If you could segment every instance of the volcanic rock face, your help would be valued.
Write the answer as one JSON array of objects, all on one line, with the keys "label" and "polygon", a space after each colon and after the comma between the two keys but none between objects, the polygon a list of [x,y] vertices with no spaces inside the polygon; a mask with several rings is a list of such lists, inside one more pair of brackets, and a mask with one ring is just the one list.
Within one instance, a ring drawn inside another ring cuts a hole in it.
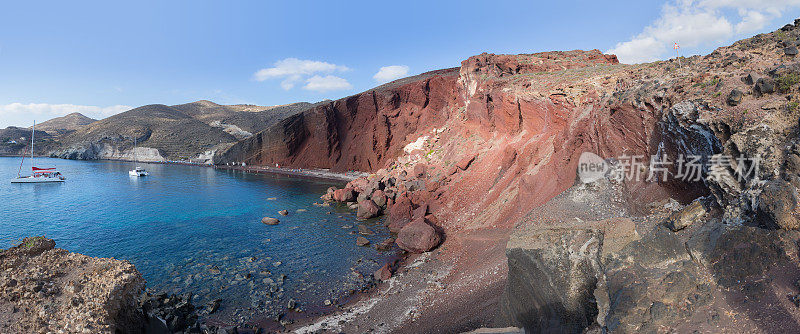
[{"label": "volcanic rock face", "polygon": [[388,84],[367,92],[317,106],[258,134],[253,138],[238,143],[216,157],[215,163],[244,162],[251,164],[271,165],[278,164],[288,166],[330,168],[337,171],[358,170],[375,170],[383,166],[387,160],[395,158],[409,139],[408,136],[442,125],[447,120],[456,101],[455,83],[457,71],[450,69],[427,73]]},{"label": "volcanic rock face", "polygon": [[6,333],[56,332],[83,333],[138,333],[144,330],[145,318],[138,307],[138,300],[144,289],[144,279],[128,261],[94,258],[54,248],[55,241],[41,237],[24,239],[20,245],[0,252],[0,331]]}]

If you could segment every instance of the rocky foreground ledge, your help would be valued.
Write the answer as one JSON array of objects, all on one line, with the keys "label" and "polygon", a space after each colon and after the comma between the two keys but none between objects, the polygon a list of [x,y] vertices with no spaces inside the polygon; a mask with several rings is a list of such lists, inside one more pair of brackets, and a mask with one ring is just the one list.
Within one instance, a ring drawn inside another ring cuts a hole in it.
[{"label": "rocky foreground ledge", "polygon": [[231,328],[220,328],[203,324],[198,319],[215,311],[219,305],[217,301],[196,309],[191,303],[189,296],[170,295],[163,293],[152,295],[145,291],[145,280],[130,262],[107,258],[96,258],[55,248],[55,241],[44,237],[29,237],[13,248],[0,251],[0,333],[227,333]]},{"label": "rocky foreground ledge", "polygon": [[130,333],[144,331],[146,318],[138,311],[138,303],[145,287],[145,280],[132,264],[127,261],[91,257],[56,248],[53,240],[42,237],[28,237],[17,246],[6,250],[0,250],[0,332],[11,333],[65,332],[72,333]]}]

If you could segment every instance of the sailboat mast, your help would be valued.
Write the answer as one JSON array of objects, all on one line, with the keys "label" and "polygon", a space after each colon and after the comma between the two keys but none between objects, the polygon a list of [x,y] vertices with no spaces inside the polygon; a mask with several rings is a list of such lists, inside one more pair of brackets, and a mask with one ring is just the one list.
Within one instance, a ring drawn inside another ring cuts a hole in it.
[{"label": "sailboat mast", "polygon": [[35,121],[34,119],[33,124],[31,139],[31,159],[32,173],[33,171],[34,163],[33,159],[34,155],[34,148],[35,130]]}]

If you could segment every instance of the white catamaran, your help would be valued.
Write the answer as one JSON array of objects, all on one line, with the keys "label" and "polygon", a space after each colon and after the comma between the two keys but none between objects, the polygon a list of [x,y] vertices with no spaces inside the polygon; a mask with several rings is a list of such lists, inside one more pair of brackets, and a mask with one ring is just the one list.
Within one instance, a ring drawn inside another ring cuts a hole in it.
[{"label": "white catamaran", "polygon": [[[139,177],[148,176],[149,174],[144,168],[137,166],[134,169],[129,171],[129,175],[132,176]],[[137,162],[136,151],[136,138],[134,138],[134,145],[133,149],[134,157],[134,163],[139,163]]]},{"label": "white catamaran", "polygon": [[41,183],[64,182],[66,178],[54,168],[40,168],[34,166],[34,150],[35,128],[35,120],[34,123],[30,140],[31,140],[31,162],[32,174],[29,176],[21,176],[21,172],[24,162],[24,153],[23,155],[17,178],[11,180],[11,183]]}]

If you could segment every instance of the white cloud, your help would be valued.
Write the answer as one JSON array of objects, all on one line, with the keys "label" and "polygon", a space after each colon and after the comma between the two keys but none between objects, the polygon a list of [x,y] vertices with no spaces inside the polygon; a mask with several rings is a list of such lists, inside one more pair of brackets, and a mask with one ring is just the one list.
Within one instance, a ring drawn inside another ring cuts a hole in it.
[{"label": "white cloud", "polygon": [[30,126],[34,120],[41,122],[57,117],[64,116],[74,112],[78,112],[88,117],[96,119],[101,119],[122,112],[132,109],[132,107],[123,105],[117,105],[105,107],[81,105],[63,104],[29,103],[30,104],[16,103],[10,103],[12,104],[0,105],[0,127],[5,127],[11,125],[26,127]]},{"label": "white cloud", "polygon": [[348,67],[320,61],[304,60],[293,58],[288,58],[275,62],[273,67],[258,70],[254,75],[254,79],[258,81],[264,81],[270,79],[284,78],[279,85],[285,90],[290,90],[298,83],[302,82],[304,78],[320,73],[327,74],[337,72],[345,72],[350,70]]},{"label": "white cloud", "polygon": [[395,80],[407,76],[410,70],[408,66],[404,65],[391,65],[389,66],[381,67],[377,73],[373,77],[378,83],[383,83]]},{"label": "white cloud", "polygon": [[[608,53],[616,54],[622,63],[638,63],[658,60],[671,55],[673,43],[678,42],[682,49],[688,49],[722,43],[734,37],[745,37],[740,34],[749,34],[762,29],[773,20],[781,16],[786,9],[800,6],[800,0],[699,0],[676,0],[665,4],[662,8],[661,15],[641,32],[627,41],[616,44]],[[738,15],[725,14],[734,12]]]},{"label": "white cloud", "polygon": [[346,80],[340,77],[329,75],[323,77],[318,75],[314,76],[306,80],[306,85],[302,88],[309,90],[319,92],[325,92],[337,90],[343,90],[352,89],[352,85]]}]

